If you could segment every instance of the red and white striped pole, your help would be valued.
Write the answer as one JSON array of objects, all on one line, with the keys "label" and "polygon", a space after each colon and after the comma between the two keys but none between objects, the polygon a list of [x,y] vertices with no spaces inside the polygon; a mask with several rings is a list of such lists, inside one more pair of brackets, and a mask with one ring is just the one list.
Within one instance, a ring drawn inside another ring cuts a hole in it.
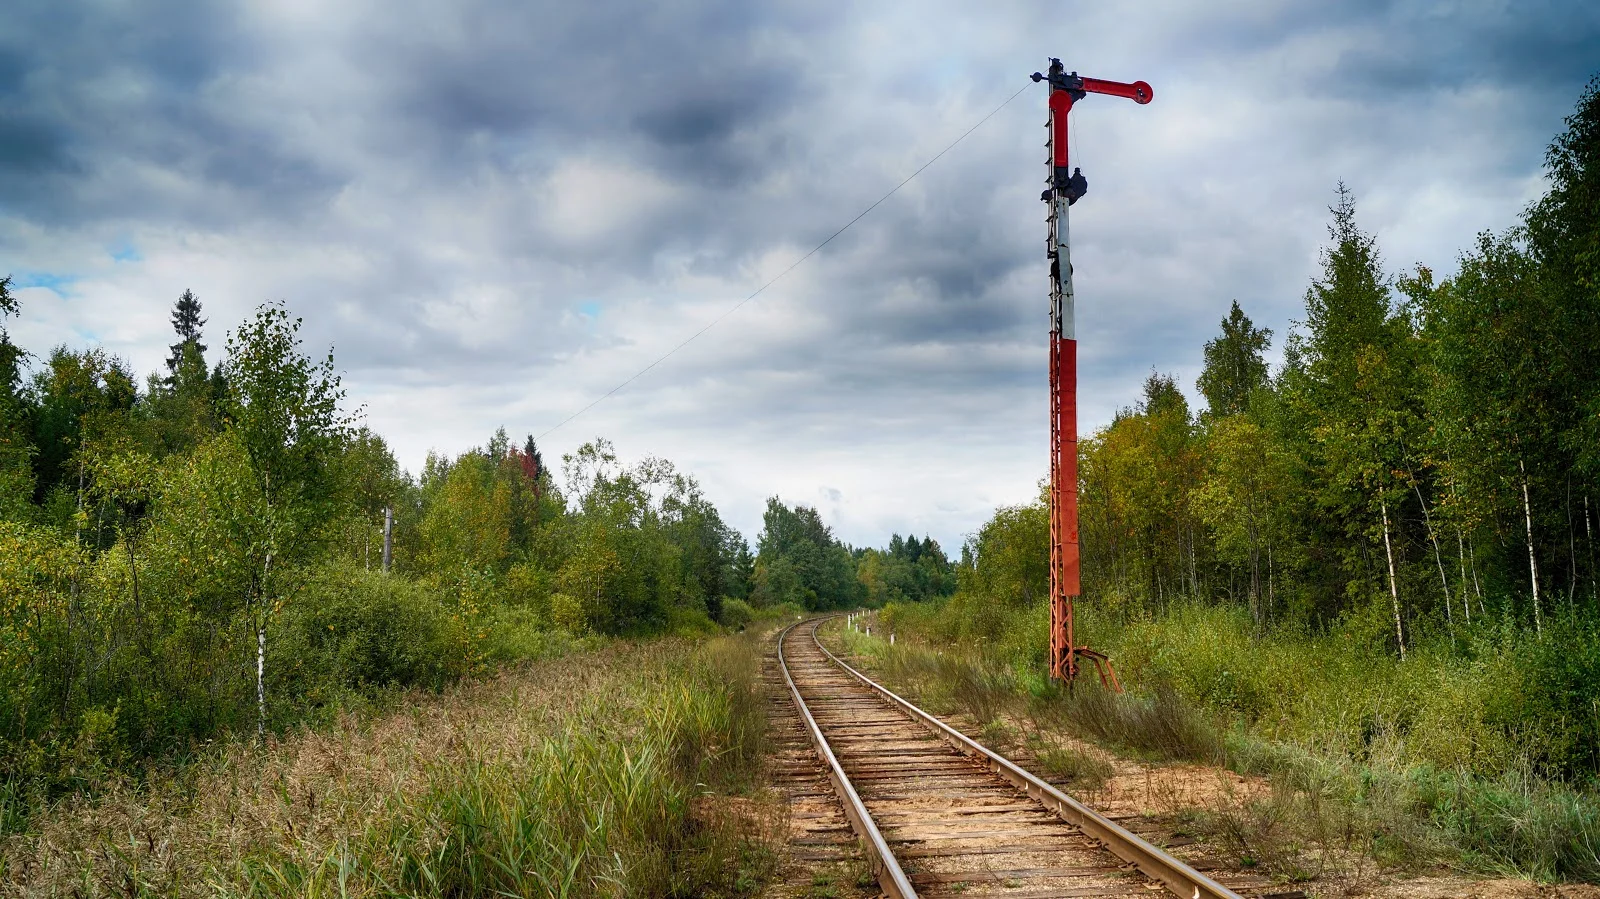
[{"label": "red and white striped pole", "polygon": [[1079,657],[1092,659],[1106,685],[1120,689],[1108,659],[1101,653],[1075,643],[1072,603],[1081,593],[1078,505],[1077,437],[1077,352],[1075,334],[1075,303],[1070,256],[1069,207],[1088,191],[1083,174],[1070,168],[1068,124],[1073,103],[1092,92],[1125,97],[1141,104],[1149,103],[1154,93],[1144,81],[1128,84],[1089,79],[1066,73],[1058,59],[1052,59],[1048,76],[1035,72],[1034,81],[1049,80],[1049,186],[1043,197],[1050,205],[1048,248],[1051,278],[1049,370],[1051,401],[1051,492],[1050,513],[1051,677],[1071,682],[1079,672]]}]

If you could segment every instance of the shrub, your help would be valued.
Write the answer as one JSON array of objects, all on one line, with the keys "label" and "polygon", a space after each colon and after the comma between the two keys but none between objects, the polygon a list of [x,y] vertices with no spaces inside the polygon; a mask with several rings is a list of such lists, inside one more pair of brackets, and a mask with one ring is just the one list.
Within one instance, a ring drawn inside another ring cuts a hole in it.
[{"label": "shrub", "polygon": [[667,633],[676,636],[686,637],[705,636],[717,633],[719,628],[703,607],[685,606],[675,606],[668,609]]},{"label": "shrub", "polygon": [[596,648],[604,642],[604,638],[594,635],[576,636],[564,630],[552,627],[530,609],[511,607],[495,610],[484,623],[485,636],[481,645],[484,660],[501,664],[524,661],[550,659],[571,653]]},{"label": "shrub", "polygon": [[392,686],[420,686],[437,689],[448,679],[463,673],[464,625],[447,614],[441,597],[406,579],[367,571],[348,564],[333,563],[313,570],[289,602],[269,645],[269,678],[276,672],[275,692],[314,706],[334,700],[343,691]]},{"label": "shrub", "polygon": [[1039,771],[1048,779],[1055,782],[1069,782],[1074,790],[1091,791],[1101,788],[1114,774],[1115,770],[1110,760],[1069,746],[1057,746],[1040,751],[1037,755]]},{"label": "shrub", "polygon": [[731,598],[724,598],[721,603],[719,621],[725,627],[735,631],[742,630],[755,619],[755,612],[750,605],[742,600]]},{"label": "shrub", "polygon": [[772,621],[787,621],[801,617],[806,613],[803,607],[796,603],[787,602],[754,607],[756,616],[761,620]]},{"label": "shrub", "polygon": [[581,600],[565,593],[558,592],[550,595],[549,600],[551,620],[556,626],[572,634],[582,634],[588,630],[588,615]]}]

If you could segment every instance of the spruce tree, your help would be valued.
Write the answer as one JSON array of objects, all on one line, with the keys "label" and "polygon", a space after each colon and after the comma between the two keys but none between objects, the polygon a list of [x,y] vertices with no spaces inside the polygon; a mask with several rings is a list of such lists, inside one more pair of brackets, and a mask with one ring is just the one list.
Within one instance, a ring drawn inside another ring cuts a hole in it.
[{"label": "spruce tree", "polygon": [[190,289],[186,289],[177,301],[172,314],[172,324],[181,341],[169,346],[170,354],[166,363],[169,374],[168,381],[169,387],[176,378],[179,367],[183,360],[184,348],[191,345],[202,355],[207,347],[200,342],[202,328],[206,322],[201,316],[201,305]]},{"label": "spruce tree", "polygon": [[1397,648],[1403,658],[1407,645],[1400,577],[1404,565],[1401,505],[1409,501],[1412,479],[1421,466],[1414,453],[1421,443],[1421,394],[1416,357],[1418,350],[1411,319],[1395,308],[1375,238],[1356,226],[1354,195],[1341,181],[1329,231],[1331,244],[1322,255],[1323,274],[1307,289],[1305,330],[1290,337],[1295,367],[1286,374],[1294,400],[1310,429],[1307,462],[1316,473],[1315,504],[1348,538],[1340,565],[1347,580],[1346,595],[1360,592],[1349,587],[1366,581],[1389,595]]},{"label": "spruce tree", "polygon": [[1234,300],[1228,317],[1221,322],[1222,333],[1219,337],[1206,343],[1204,349],[1204,369],[1197,382],[1197,387],[1205,397],[1212,417],[1240,414],[1247,408],[1250,395],[1267,382],[1267,366],[1263,357],[1273,333],[1268,329],[1257,329]]},{"label": "spruce tree", "polygon": [[175,304],[171,320],[173,328],[180,340],[171,346],[165,376],[152,375],[150,379],[150,405],[156,425],[156,431],[164,452],[181,452],[192,448],[219,428],[220,422],[217,413],[223,393],[220,384],[216,384],[204,358],[206,346],[200,341],[205,320],[201,316],[201,303],[190,290],[185,290]]}]

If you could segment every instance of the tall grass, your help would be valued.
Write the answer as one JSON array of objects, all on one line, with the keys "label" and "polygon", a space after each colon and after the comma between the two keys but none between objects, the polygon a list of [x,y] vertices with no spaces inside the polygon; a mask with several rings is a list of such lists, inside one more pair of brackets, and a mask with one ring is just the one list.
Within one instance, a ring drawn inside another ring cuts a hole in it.
[{"label": "tall grass", "polygon": [[325,729],[303,732],[260,750],[234,746],[168,777],[112,786],[98,800],[71,799],[50,810],[0,847],[0,895],[163,896],[734,896],[752,893],[771,864],[766,815],[727,798],[750,784],[762,754],[764,733],[756,650],[748,641],[728,638],[697,646],[685,641],[624,644],[525,666],[481,683],[463,684],[439,695],[417,694],[409,708],[365,721],[350,716]]},{"label": "tall grass", "polygon": [[[1044,678],[1047,617],[1042,609],[982,610],[951,604],[888,607],[877,636],[847,635],[851,650],[874,658],[885,678],[939,709],[967,714],[981,725],[1003,713],[1150,758],[1216,763],[1269,779],[1270,791],[1234,806],[1208,810],[1203,823],[1243,860],[1292,878],[1318,876],[1333,858],[1346,867],[1354,856],[1380,867],[1411,867],[1438,862],[1485,873],[1600,882],[1600,803],[1589,776],[1575,775],[1596,747],[1584,745],[1583,705],[1595,701],[1576,686],[1586,676],[1591,640],[1554,621],[1543,643],[1531,644],[1499,625],[1421,642],[1404,665],[1359,637],[1368,622],[1349,620],[1334,634],[1257,633],[1245,615],[1227,608],[1177,605],[1161,616],[1118,622],[1089,612],[1080,624],[1093,644],[1111,651],[1130,693],[1113,696],[1089,681],[1068,694]],[[880,635],[892,628],[899,638],[892,648]]]},{"label": "tall grass", "polygon": [[908,688],[933,711],[963,713],[981,728],[1004,716],[1023,720],[1034,726],[1085,736],[1154,759],[1220,763],[1224,758],[1223,739],[1210,720],[1168,688],[1148,694],[1114,693],[1087,678],[1070,691],[1044,678],[1026,676],[1014,668],[977,652],[936,649],[910,641],[891,646],[884,639],[846,631],[843,638],[853,652],[870,657],[890,681]]}]

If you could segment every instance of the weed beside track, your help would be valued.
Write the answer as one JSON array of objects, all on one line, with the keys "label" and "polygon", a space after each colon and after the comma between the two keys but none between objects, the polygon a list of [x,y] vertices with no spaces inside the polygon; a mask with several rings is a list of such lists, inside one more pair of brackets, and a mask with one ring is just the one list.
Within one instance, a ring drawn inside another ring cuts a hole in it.
[{"label": "weed beside track", "polygon": [[354,716],[259,747],[237,746],[168,774],[112,786],[94,800],[71,799],[37,817],[27,833],[12,835],[0,849],[0,895],[157,896],[740,896],[755,892],[773,864],[766,815],[743,797],[759,773],[765,730],[757,651],[748,639],[726,638],[699,645],[677,640],[613,644],[597,651],[531,664],[437,694],[418,694],[402,709],[367,719]]},{"label": "weed beside track", "polygon": [[[1428,767],[1372,753],[1362,760],[1264,737],[1207,712],[1173,689],[1157,689],[1146,695],[1115,695],[1088,681],[1070,694],[1038,678],[1019,675],[1016,663],[986,653],[981,645],[923,643],[911,626],[901,624],[898,645],[846,629],[831,634],[896,688],[937,713],[965,716],[976,727],[1025,746],[1042,772],[1098,803],[1113,799],[1100,791],[1108,777],[1107,758],[1120,767],[1143,769],[1145,781],[1158,782],[1160,768],[1195,763],[1209,773],[1209,780],[1155,805],[1184,832],[1225,850],[1235,863],[1295,883],[1313,881],[1359,892],[1394,876],[1445,872],[1551,881],[1600,882],[1600,809],[1592,792],[1515,773],[1493,778]],[[1207,776],[1197,769],[1188,781]]]}]

